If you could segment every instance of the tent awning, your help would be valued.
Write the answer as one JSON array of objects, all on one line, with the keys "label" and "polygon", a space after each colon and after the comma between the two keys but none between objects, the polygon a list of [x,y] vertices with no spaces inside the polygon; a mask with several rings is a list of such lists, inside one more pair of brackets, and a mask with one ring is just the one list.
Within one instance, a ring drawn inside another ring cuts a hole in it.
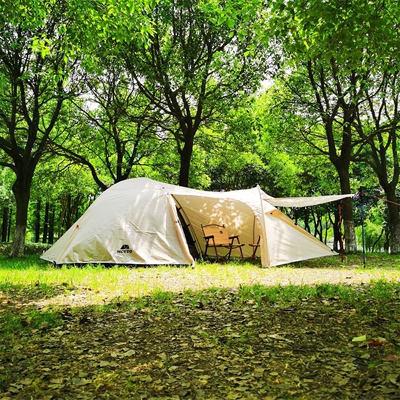
[{"label": "tent awning", "polygon": [[353,197],[353,194],[346,194],[342,195],[332,195],[312,197],[303,197],[281,198],[276,198],[270,197],[265,200],[273,206],[280,207],[302,207],[313,206],[326,203],[340,200],[346,198]]}]

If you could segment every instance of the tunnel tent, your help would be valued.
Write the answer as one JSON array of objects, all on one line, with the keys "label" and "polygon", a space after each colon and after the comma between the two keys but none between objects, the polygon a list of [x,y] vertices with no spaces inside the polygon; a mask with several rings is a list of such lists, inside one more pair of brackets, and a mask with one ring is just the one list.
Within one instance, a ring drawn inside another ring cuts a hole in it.
[{"label": "tunnel tent", "polygon": [[[245,257],[251,257],[253,249],[249,244],[255,243],[260,236],[259,253],[263,267],[280,265],[312,258],[335,255],[331,249],[300,227],[273,205],[274,198],[263,192],[258,186],[250,189],[222,192],[211,192],[182,187],[155,181],[147,178],[133,178],[115,184],[100,195],[85,212],[53,246],[40,257],[57,265],[68,264],[88,264],[159,265],[180,265],[195,264],[197,254],[203,254],[205,246],[201,225],[215,223],[226,226],[230,234],[239,235],[241,243],[245,244],[242,249]],[[329,201],[339,200],[350,195],[329,196]],[[233,250],[232,256],[238,255]]]}]

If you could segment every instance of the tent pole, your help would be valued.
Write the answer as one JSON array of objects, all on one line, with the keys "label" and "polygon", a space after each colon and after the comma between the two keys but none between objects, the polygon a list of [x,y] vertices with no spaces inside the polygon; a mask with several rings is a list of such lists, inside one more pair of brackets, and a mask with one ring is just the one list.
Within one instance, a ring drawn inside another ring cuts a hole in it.
[{"label": "tent pole", "polygon": [[268,267],[270,263],[269,259],[268,248],[268,241],[266,233],[265,215],[264,211],[263,202],[262,192],[260,187],[258,184],[257,186],[260,202],[261,213],[260,228],[260,233],[261,239],[260,244],[261,266],[264,267]]}]

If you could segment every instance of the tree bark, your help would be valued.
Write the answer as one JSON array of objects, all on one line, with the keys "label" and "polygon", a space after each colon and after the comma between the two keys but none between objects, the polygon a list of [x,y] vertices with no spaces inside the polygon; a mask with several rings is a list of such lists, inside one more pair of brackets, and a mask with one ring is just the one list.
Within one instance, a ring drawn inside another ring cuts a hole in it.
[{"label": "tree bark", "polygon": [[50,202],[46,201],[45,208],[44,220],[43,229],[42,243],[47,243],[48,241],[48,237],[49,219],[49,203]]},{"label": "tree bark", "polygon": [[49,223],[48,234],[48,242],[49,244],[53,244],[54,242],[54,233],[55,215],[55,207],[53,204],[50,209]]},{"label": "tree bark", "polygon": [[2,242],[6,242],[7,240],[8,227],[9,217],[9,208],[7,207],[3,207],[2,222],[2,233],[1,238]]},{"label": "tree bark", "polygon": [[40,240],[40,236],[41,218],[41,200],[39,199],[36,204],[35,217],[35,243],[38,243]]},{"label": "tree bark", "polygon": [[12,207],[9,212],[8,231],[7,229],[7,240],[5,241],[10,242],[11,234],[12,218],[13,218]]},{"label": "tree bark", "polygon": [[[342,210],[342,214],[344,229],[344,249],[345,253],[355,253],[357,250],[357,244],[355,232],[355,226],[353,214],[352,198],[346,198],[342,200],[343,204]],[[349,166],[344,166],[340,167],[335,165],[340,178],[341,194],[350,194],[351,192],[349,173]]]},{"label": "tree bark", "polygon": [[331,214],[329,214],[329,220],[333,227],[334,236],[333,241],[333,250],[337,252],[342,252],[342,248],[341,244],[342,234],[341,230],[342,222],[342,210],[340,202],[336,205],[336,206],[333,212],[333,219]]},{"label": "tree bark", "polygon": [[397,204],[397,200],[395,195],[394,190],[390,193],[386,192],[388,203],[387,208],[388,206],[389,220],[389,227],[391,239],[390,242],[390,254],[400,254],[400,225],[399,208]]},{"label": "tree bark", "polygon": [[180,162],[179,181],[179,185],[185,187],[189,187],[189,181],[190,167],[193,150],[193,136],[186,135],[186,140],[184,145],[180,152]]},{"label": "tree bark", "polygon": [[24,257],[25,238],[27,226],[28,213],[28,209],[30,197],[30,191],[32,182],[33,172],[27,173],[22,175],[18,174],[15,182],[12,188],[16,202],[16,223],[14,235],[10,253],[11,257]]}]

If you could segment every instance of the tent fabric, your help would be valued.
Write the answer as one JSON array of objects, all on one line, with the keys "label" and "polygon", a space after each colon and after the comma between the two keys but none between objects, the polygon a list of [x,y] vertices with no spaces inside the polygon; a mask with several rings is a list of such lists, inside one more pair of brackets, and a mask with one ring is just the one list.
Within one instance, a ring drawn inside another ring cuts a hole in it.
[{"label": "tent fabric", "polygon": [[[263,267],[280,265],[312,258],[335,255],[333,251],[297,225],[272,204],[273,198],[265,193],[258,187],[250,189],[225,192],[208,192],[163,183],[146,178],[134,178],[117,183],[102,193],[68,231],[47,251],[40,257],[56,264],[71,264],[91,263],[137,265],[171,265],[194,264],[195,260],[189,248],[181,221],[181,217],[188,224],[191,235],[199,254],[203,254],[205,246],[201,226],[212,223],[225,225],[231,235],[239,235],[242,244],[256,243],[260,235],[260,247],[261,263]],[[253,249],[247,245],[243,247],[244,257],[250,257]],[[233,250],[232,256],[239,255]]]},{"label": "tent fabric", "polygon": [[269,198],[269,203],[277,207],[302,207],[313,206],[323,204],[328,202],[339,201],[345,198],[353,197],[353,194],[346,194],[342,195],[330,195],[326,196],[304,197],[282,198]]}]

